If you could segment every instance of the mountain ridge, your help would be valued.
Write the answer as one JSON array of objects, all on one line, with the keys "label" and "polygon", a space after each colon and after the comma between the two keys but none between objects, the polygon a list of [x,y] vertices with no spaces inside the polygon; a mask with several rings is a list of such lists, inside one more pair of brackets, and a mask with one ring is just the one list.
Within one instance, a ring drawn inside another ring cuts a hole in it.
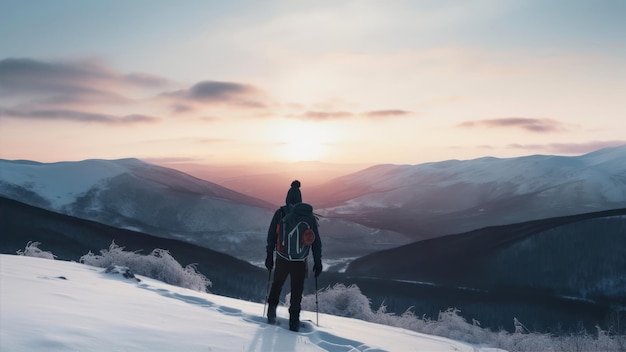
[{"label": "mountain ridge", "polygon": [[[577,157],[534,155],[512,158],[485,157],[471,160],[451,160],[414,165],[379,164],[335,179],[326,184],[304,189],[305,201],[315,205],[320,221],[327,259],[352,258],[416,241],[498,225],[625,207],[626,203],[626,146],[603,149]],[[113,160],[91,159],[79,162],[40,163],[24,161],[15,162],[0,160],[0,195],[47,209],[124,228],[139,230],[163,237],[180,239],[234,255],[245,260],[263,262],[263,252],[250,249],[263,247],[269,221],[275,208],[269,203],[234,191],[176,170],[148,163],[135,158]]]},{"label": "mountain ridge", "polygon": [[626,146],[603,149],[577,157],[570,157],[547,155],[535,155],[504,159],[489,157],[467,160],[451,160],[414,165],[378,165],[333,180],[312,190],[313,202],[318,202],[327,216],[338,216],[372,227],[394,230],[409,235],[415,240],[419,240],[496,225],[617,208],[626,206]]}]

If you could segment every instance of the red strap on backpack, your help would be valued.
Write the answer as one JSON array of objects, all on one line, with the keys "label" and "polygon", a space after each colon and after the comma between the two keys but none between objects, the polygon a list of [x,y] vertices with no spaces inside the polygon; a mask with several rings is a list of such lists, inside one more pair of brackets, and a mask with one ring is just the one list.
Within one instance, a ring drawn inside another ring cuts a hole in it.
[{"label": "red strap on backpack", "polygon": [[281,227],[280,222],[279,222],[276,227],[277,240],[276,241],[276,249],[279,253],[282,249],[281,244]]}]

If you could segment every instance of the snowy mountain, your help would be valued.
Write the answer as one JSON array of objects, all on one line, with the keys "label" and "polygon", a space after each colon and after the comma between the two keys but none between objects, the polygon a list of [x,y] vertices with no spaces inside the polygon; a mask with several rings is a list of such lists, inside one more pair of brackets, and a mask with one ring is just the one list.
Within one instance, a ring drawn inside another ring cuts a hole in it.
[{"label": "snowy mountain", "polygon": [[[278,206],[284,204],[286,188],[294,179],[298,179],[304,185],[301,189],[304,201],[308,201],[310,195],[308,190],[317,185],[322,184],[331,179],[364,169],[371,164],[339,164],[314,161],[302,161],[298,162],[286,162],[258,163],[242,165],[207,165],[177,162],[173,167],[184,172],[202,179],[210,181],[238,192],[264,200]],[[317,208],[317,204],[311,204]]]},{"label": "snowy mountain", "polygon": [[20,188],[25,192],[29,191],[40,197],[44,204],[48,202],[48,207],[59,210],[65,209],[69,210],[78,198],[84,197],[90,193],[97,193],[105,191],[120,177],[126,175],[148,184],[152,187],[168,188],[175,191],[199,194],[217,200],[226,201],[271,209],[272,207],[269,203],[235,192],[213,183],[198,179],[178,171],[150,164],[137,159],[101,160],[95,159],[77,162],[40,163],[31,161],[16,161],[0,160],[0,168],[3,182],[7,184],[5,188],[10,185]]},{"label": "snowy mountain", "polygon": [[[268,203],[230,190],[210,182],[204,181],[175,170],[154,165],[135,159],[117,160],[89,160],[77,162],[44,163],[0,160],[0,196],[49,210],[122,228],[135,230],[166,238],[178,239],[229,254],[245,260],[260,262],[264,259],[267,229],[275,208]],[[336,260],[361,256],[375,251],[409,243],[409,237],[390,231],[373,229],[341,219],[324,218],[319,221],[325,246],[324,257],[331,265]],[[349,240],[358,237],[359,241]]]},{"label": "snowy mountain", "polygon": [[183,239],[219,250],[244,239],[248,236],[266,231],[267,220],[272,214],[268,204],[174,170],[155,166],[136,159],[116,160],[89,160],[78,162],[66,162],[46,164],[30,162],[0,161],[0,195],[46,209],[123,228],[139,230],[163,237]]},{"label": "snowy mountain", "polygon": [[561,216],[626,207],[626,146],[602,149],[602,150],[576,157],[537,155],[515,158],[501,159],[489,157],[465,161],[453,160],[415,165],[379,165],[334,180],[311,191],[313,201],[325,208],[323,213],[329,216],[338,216],[372,227],[394,230],[411,236],[416,240],[463,232],[484,227]]},{"label": "snowy mountain", "polygon": [[[434,351],[486,351],[495,349],[482,348],[444,338],[416,333],[412,331],[323,314],[319,315],[319,328],[308,320],[300,333],[290,332],[282,327],[267,325],[262,317],[263,305],[185,289],[144,277],[125,279],[120,275],[105,273],[103,269],[75,263],[12,255],[0,255],[1,282],[0,289],[0,350],[7,351],[35,350],[56,351],[251,351]],[[302,319],[316,320],[315,313],[303,311]],[[278,310],[280,321],[287,313],[285,307]]]},{"label": "snowy mountain", "polygon": [[[318,206],[317,213],[324,215],[320,220],[320,229],[324,245],[325,266],[339,271],[351,259],[420,240],[492,226],[626,207],[626,146],[604,149],[577,158],[539,155],[508,159],[486,158],[464,161],[454,160],[416,165],[378,165],[306,190],[307,201]],[[193,177],[178,171],[146,163],[136,159],[90,160],[78,162],[43,163],[0,160],[0,196],[61,213],[96,221],[116,227],[135,230],[161,237],[178,239],[222,252],[259,264],[263,262],[266,231],[275,207],[266,202]]]}]

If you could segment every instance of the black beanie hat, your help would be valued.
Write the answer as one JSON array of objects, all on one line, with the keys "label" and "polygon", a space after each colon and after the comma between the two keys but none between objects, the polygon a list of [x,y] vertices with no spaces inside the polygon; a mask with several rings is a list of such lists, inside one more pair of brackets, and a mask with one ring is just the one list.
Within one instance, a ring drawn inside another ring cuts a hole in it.
[{"label": "black beanie hat", "polygon": [[288,190],[286,198],[286,205],[300,203],[302,202],[302,198],[300,189],[299,189],[301,185],[300,181],[296,180],[294,180],[291,184],[291,188]]}]

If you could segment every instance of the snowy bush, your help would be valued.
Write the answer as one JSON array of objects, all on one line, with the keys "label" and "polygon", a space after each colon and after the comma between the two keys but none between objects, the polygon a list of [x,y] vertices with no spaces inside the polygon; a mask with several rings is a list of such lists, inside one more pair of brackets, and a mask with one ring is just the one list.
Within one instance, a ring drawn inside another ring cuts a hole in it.
[{"label": "snowy bush", "polygon": [[148,255],[142,255],[137,252],[124,251],[124,247],[119,247],[113,241],[108,250],[104,249],[100,251],[101,255],[96,255],[90,252],[80,258],[80,262],[88,265],[105,268],[114,265],[119,265],[128,267],[132,272],[171,284],[203,292],[207,292],[207,287],[212,285],[211,281],[206,277],[197,271],[196,267],[192,264],[188,265],[184,268],[173,258],[167,250],[159,249],[155,249]]},{"label": "snowy bush", "polygon": [[37,247],[42,244],[39,242],[35,242],[29,241],[25,247],[24,251],[20,250],[17,251],[17,255],[35,257],[55,260],[56,256],[48,251],[44,251]]},{"label": "snowy bush", "polygon": [[[410,308],[400,316],[388,312],[383,304],[377,311],[372,311],[370,301],[360,290],[356,285],[346,286],[342,284],[335,284],[334,286],[318,291],[319,312],[329,314],[359,319],[375,323],[398,327],[426,334],[444,337],[477,345],[496,347],[510,352],[561,351],[584,352],[591,351],[626,351],[626,336],[611,334],[597,327],[596,334],[590,334],[583,330],[578,333],[565,336],[553,336],[549,334],[534,333],[529,331],[518,319],[514,318],[513,324],[516,332],[512,333],[503,330],[498,332],[481,328],[479,322],[475,320],[469,323],[461,316],[459,309],[450,309],[439,313],[437,320],[432,320],[425,317],[417,317]],[[303,296],[302,305],[303,310],[316,311],[315,294]]]},{"label": "snowy bush", "polygon": [[[370,301],[366,296],[362,294],[358,286],[354,285],[346,286],[342,284],[336,284],[333,287],[319,292],[318,297],[320,311],[331,315],[354,318],[362,320],[371,321],[373,313],[370,308]],[[302,303],[302,307],[311,307],[315,310],[315,295],[308,295],[303,297]]]}]

